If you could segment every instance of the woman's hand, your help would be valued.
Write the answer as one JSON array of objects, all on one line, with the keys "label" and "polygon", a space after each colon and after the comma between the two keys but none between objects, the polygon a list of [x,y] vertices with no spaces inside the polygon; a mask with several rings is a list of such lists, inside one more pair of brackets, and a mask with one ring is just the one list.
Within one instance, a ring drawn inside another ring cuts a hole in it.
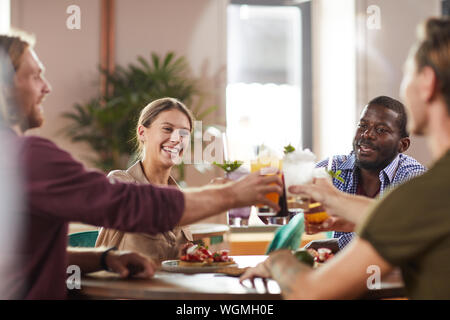
[{"label": "woman's hand", "polygon": [[153,277],[156,267],[153,261],[140,254],[135,252],[125,251],[109,251],[105,259],[106,264],[110,270],[119,274],[121,278],[132,277],[147,279]]}]

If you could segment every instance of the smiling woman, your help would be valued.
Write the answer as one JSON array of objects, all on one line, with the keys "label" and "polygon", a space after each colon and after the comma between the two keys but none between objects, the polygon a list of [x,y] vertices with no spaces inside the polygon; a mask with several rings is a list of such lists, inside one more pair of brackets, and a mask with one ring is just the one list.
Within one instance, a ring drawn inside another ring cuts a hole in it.
[{"label": "smiling woman", "polygon": [[[193,125],[193,116],[183,103],[173,98],[163,98],[154,101],[145,107],[141,112],[136,130],[136,144],[139,155],[139,160],[125,171],[121,170],[113,170],[108,176],[112,179],[125,182],[160,185],[177,186],[176,182],[170,175],[171,168],[180,161],[188,145]],[[114,246],[121,250],[133,250],[148,256],[159,263],[163,260],[178,258],[181,246],[187,242],[193,240],[192,235],[188,227],[184,227],[154,235],[138,233],[126,233],[111,229],[101,229],[95,246]]]},{"label": "smiling woman", "polygon": [[[155,165],[159,162],[164,166],[168,166],[171,168],[174,164],[178,164],[189,141],[189,136],[193,126],[193,114],[179,101],[172,98],[162,98],[154,101],[144,108],[141,113],[136,131],[137,143],[137,149],[144,163]],[[145,161],[145,157],[152,157],[153,161],[151,160]],[[164,157],[158,157],[162,153]]]}]

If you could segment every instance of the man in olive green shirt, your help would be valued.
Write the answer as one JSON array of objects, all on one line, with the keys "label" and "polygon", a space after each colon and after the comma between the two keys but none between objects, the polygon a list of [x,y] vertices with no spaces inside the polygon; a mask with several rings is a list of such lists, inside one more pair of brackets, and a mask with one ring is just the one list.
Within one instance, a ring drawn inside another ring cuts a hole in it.
[{"label": "man in olive green shirt", "polygon": [[408,297],[420,299],[437,298],[450,298],[450,165],[450,151],[448,151],[427,173],[391,191],[384,200],[376,205],[358,232],[361,238],[369,242],[382,258],[395,267],[400,265]]},{"label": "man in olive green shirt", "polygon": [[265,261],[254,268],[249,268],[241,278],[242,283],[248,279],[252,281],[255,277],[272,278],[279,283],[284,299],[330,299],[357,298],[369,289],[369,283],[373,270],[377,270],[381,276],[391,272],[395,266],[401,269],[408,297],[419,299],[450,299],[450,114],[450,78],[448,70],[450,63],[450,18],[434,18],[428,20],[422,25],[419,41],[413,48],[406,64],[401,93],[408,111],[409,127],[412,133],[427,137],[435,163],[428,172],[392,190],[379,201],[340,192],[324,179],[318,179],[314,184],[307,186],[291,186],[289,192],[305,194],[321,203],[329,214],[339,216],[357,225],[359,236],[337,255],[317,270],[298,262],[289,250],[274,251]]}]

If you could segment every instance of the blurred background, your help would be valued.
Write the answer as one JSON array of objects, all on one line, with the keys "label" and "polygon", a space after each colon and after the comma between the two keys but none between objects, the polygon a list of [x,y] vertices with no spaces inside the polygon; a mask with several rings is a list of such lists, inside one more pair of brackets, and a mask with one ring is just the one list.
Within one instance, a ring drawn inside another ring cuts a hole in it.
[{"label": "blurred background", "polygon": [[[416,26],[427,17],[443,15],[447,7],[447,1],[435,0],[284,0],[4,0],[0,0],[0,33],[16,28],[32,33],[37,38],[36,51],[46,67],[46,76],[54,89],[45,102],[45,125],[28,133],[49,138],[89,167],[96,167],[101,170],[124,169],[132,159],[131,148],[113,149],[115,136],[129,141],[129,130],[136,124],[135,113],[153,99],[170,94],[183,100],[203,123],[196,133],[203,147],[226,132],[228,143],[228,157],[234,160],[246,157],[256,145],[265,144],[279,149],[288,144],[303,148],[310,148],[320,159],[335,154],[346,154],[351,150],[356,122],[365,104],[377,95],[387,95],[398,99],[403,65],[409,50],[415,39]],[[219,168],[189,163],[174,173],[189,186],[199,186],[224,173]],[[426,165],[430,165],[430,155],[424,139],[414,137],[408,153]],[[170,79],[180,81],[172,87],[167,85]],[[207,130],[213,138],[204,139]]]}]

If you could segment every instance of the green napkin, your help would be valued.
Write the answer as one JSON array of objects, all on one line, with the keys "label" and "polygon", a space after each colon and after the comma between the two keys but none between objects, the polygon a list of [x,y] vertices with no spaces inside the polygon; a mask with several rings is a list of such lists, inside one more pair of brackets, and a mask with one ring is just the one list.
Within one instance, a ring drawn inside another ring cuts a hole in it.
[{"label": "green napkin", "polygon": [[281,227],[277,230],[275,235],[267,250],[266,254],[279,249],[284,249],[297,250],[301,242],[302,235],[304,231],[304,218],[303,213],[297,213],[289,222],[289,223]]}]

